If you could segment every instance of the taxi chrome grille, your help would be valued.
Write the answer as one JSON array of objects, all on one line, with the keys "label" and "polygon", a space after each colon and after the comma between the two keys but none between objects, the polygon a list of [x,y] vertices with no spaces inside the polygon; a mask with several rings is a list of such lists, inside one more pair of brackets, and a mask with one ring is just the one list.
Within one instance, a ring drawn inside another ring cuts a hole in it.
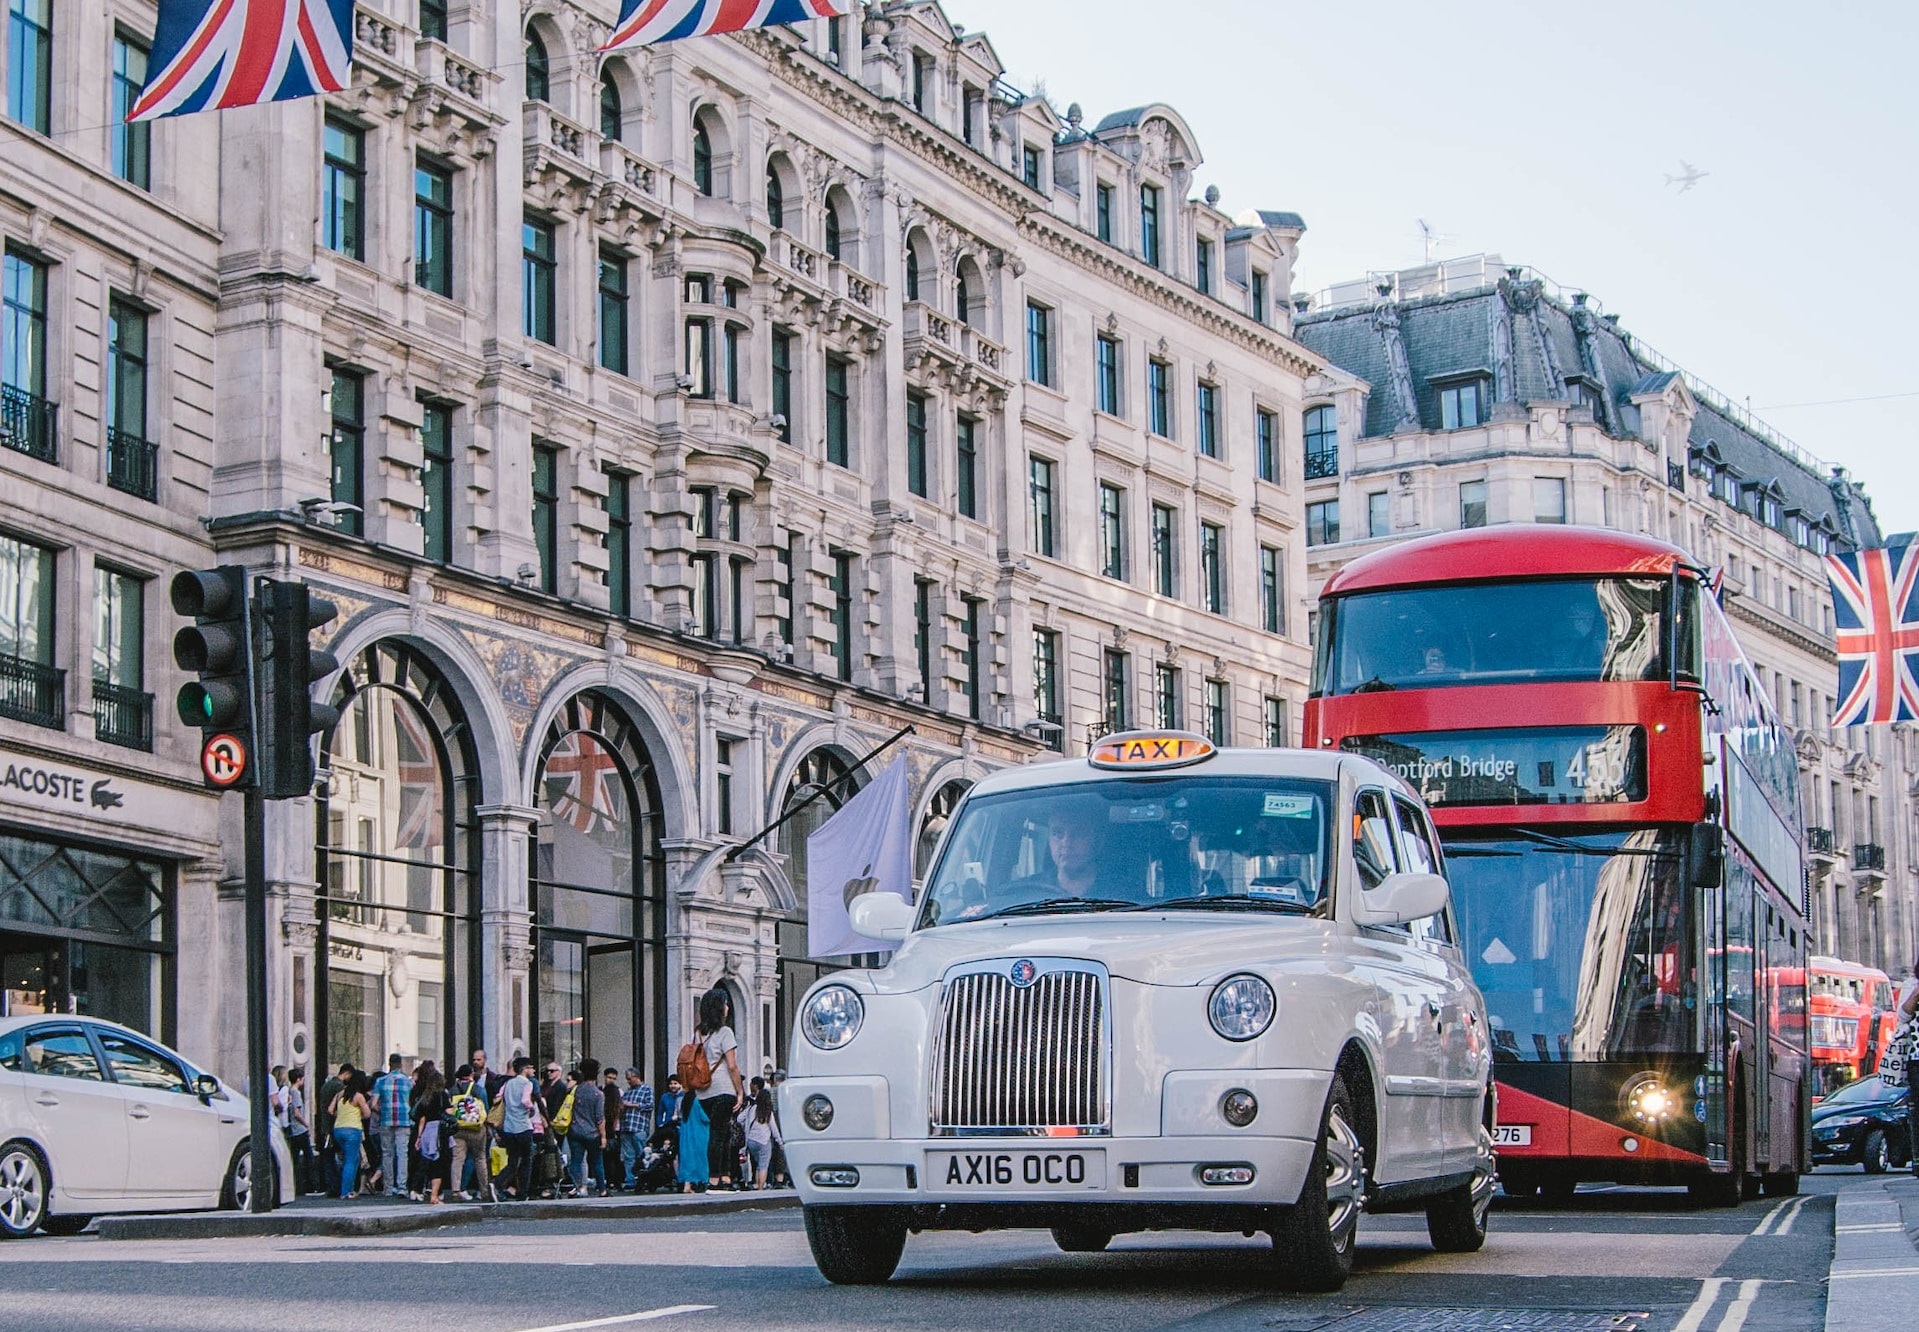
[{"label": "taxi chrome grille", "polygon": [[934,1055],[930,1125],[935,1136],[1049,1133],[1068,1130],[1094,1136],[1109,1132],[1107,1039],[1103,974],[1095,970],[1055,966],[1038,974],[1026,987],[1015,986],[1003,965],[991,969],[966,971],[947,978]]}]

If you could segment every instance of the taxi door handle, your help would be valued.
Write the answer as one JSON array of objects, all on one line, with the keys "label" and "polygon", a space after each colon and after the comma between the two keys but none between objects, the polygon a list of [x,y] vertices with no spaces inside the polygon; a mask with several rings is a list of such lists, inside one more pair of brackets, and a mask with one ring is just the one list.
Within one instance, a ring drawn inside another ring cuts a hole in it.
[{"label": "taxi door handle", "polygon": [[131,1118],[141,1120],[147,1119],[151,1117],[151,1113],[145,1106],[137,1105],[131,1108],[129,1113]]},{"label": "taxi door handle", "polygon": [[35,1099],[37,1104],[46,1107],[56,1107],[61,1103],[58,1097],[48,1093],[43,1093]]}]

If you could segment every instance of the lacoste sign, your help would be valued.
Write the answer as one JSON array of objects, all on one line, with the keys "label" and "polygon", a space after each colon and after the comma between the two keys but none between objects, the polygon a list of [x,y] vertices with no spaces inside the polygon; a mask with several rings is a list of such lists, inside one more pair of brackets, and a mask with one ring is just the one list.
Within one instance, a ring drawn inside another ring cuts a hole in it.
[{"label": "lacoste sign", "polygon": [[149,784],[41,758],[0,749],[0,805],[28,806],[38,810],[106,820],[118,825],[167,826],[169,793]]}]

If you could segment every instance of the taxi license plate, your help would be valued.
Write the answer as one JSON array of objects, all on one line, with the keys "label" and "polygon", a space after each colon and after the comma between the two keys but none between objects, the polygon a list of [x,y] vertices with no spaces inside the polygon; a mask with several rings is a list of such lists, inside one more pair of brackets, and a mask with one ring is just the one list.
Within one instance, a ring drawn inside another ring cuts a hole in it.
[{"label": "taxi license plate", "polygon": [[1532,1125],[1498,1125],[1494,1132],[1494,1146],[1530,1147],[1532,1140]]},{"label": "taxi license plate", "polygon": [[1105,1188],[1105,1153],[1098,1151],[940,1151],[928,1153],[928,1185],[935,1190],[993,1192],[1012,1189],[1093,1190]]}]

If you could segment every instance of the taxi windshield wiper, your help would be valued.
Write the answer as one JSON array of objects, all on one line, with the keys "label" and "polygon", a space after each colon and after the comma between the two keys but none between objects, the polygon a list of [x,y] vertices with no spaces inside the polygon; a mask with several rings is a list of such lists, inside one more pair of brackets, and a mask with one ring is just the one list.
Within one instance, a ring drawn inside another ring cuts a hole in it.
[{"label": "taxi windshield wiper", "polygon": [[1137,905],[1129,900],[1060,896],[1038,901],[1019,903],[976,918],[975,921],[1006,917],[1061,912],[1127,910]]},{"label": "taxi windshield wiper", "polygon": [[1136,911],[1183,910],[1230,910],[1271,912],[1281,914],[1309,915],[1316,910],[1316,906],[1281,899],[1229,895],[1225,896],[1181,898],[1163,902],[1148,902],[1130,908]]}]

